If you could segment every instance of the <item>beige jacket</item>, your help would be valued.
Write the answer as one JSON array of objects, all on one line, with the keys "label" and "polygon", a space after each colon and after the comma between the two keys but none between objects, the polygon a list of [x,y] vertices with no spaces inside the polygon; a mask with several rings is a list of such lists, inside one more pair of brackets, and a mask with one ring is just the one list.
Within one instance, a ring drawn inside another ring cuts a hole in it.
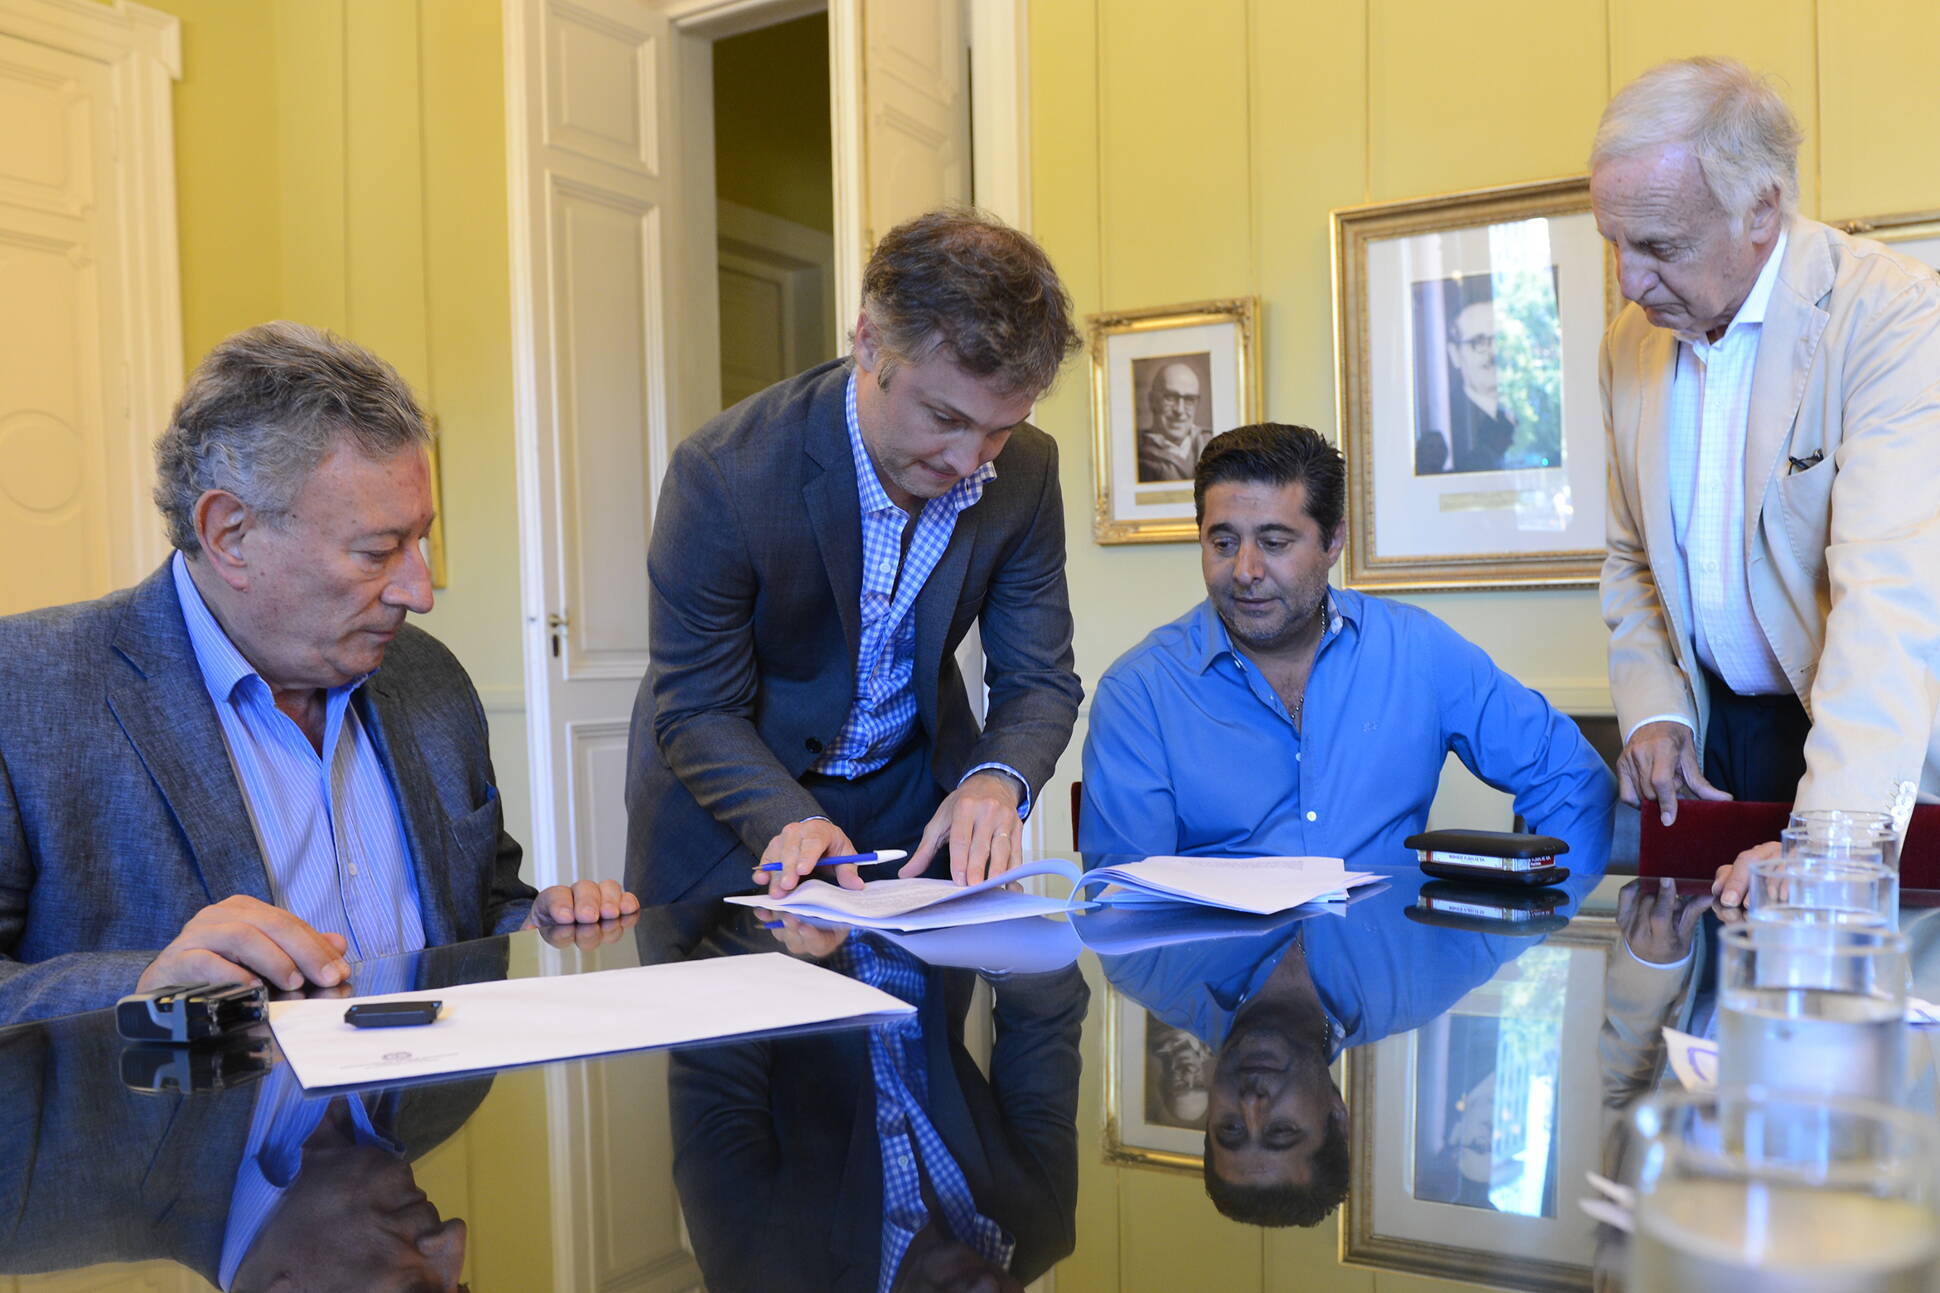
[{"label": "beige jacket", "polygon": [[[1940,798],[1940,742],[1934,741],[1940,692],[1933,670],[1940,644],[1940,276],[1872,241],[1852,238],[1815,222],[1795,218],[1765,319],[1754,373],[1745,466],[1747,581],[1754,614],[1813,722],[1797,802],[1801,808],[1885,808],[1899,781],[1918,781],[1922,800]],[[1623,730],[1656,713],[1689,716],[1702,744],[1708,717],[1672,520],[1666,429],[1677,351],[1677,339],[1631,304],[1611,326],[1601,349],[1601,395],[1609,447],[1608,553],[1601,573],[1601,611],[1611,631],[1608,674]]]}]

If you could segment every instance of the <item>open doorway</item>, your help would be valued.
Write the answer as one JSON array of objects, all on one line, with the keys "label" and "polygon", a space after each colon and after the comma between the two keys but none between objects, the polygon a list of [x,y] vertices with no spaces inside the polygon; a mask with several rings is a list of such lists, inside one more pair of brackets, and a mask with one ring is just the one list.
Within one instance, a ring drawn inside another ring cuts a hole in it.
[{"label": "open doorway", "polygon": [[834,196],[827,13],[817,12],[713,42],[713,115],[718,268],[721,404],[724,408],[837,353],[834,320]]}]

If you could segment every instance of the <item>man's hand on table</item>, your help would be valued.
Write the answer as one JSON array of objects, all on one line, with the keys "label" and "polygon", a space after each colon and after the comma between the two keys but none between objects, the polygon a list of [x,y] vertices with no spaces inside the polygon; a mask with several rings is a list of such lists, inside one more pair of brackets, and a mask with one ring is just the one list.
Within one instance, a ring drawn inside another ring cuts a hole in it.
[{"label": "man's hand on table", "polygon": [[1752,865],[1760,861],[1775,859],[1781,856],[1781,843],[1770,841],[1741,852],[1733,862],[1718,869],[1711,890],[1721,908],[1736,908],[1743,904],[1747,896]]},{"label": "man's hand on table", "polygon": [[624,891],[617,880],[580,880],[568,885],[554,885],[540,892],[534,900],[523,928],[528,929],[548,926],[593,925],[638,912],[639,904],[637,897]]},{"label": "man's hand on table", "polygon": [[586,951],[613,943],[634,926],[640,920],[636,903],[635,909],[616,918],[602,920],[596,923],[574,923],[570,924],[544,923],[536,927],[540,936],[549,946],[562,949],[571,947]]},{"label": "man's hand on table", "polygon": [[948,842],[952,880],[959,885],[975,884],[1015,868],[1021,859],[1021,849],[1014,842],[1019,826],[1020,785],[1009,776],[992,770],[970,775],[943,801],[927,827],[913,856],[899,871],[900,876],[922,875],[943,842]]},{"label": "man's hand on table", "polygon": [[789,954],[821,961],[831,954],[849,937],[849,927],[828,927],[804,921],[789,913],[758,907],[756,913],[771,934]]},{"label": "man's hand on table", "polygon": [[[760,864],[780,863],[780,870],[763,870],[758,864],[751,881],[775,894],[786,894],[816,869],[823,857],[854,855],[859,851],[841,829],[825,818],[813,818],[789,824],[768,843],[759,860]],[[844,864],[835,868],[835,882],[844,888],[859,889],[864,885],[854,864]]]},{"label": "man's hand on table", "polygon": [[1664,877],[1657,879],[1639,879],[1624,886],[1619,895],[1618,922],[1628,949],[1641,961],[1656,966],[1681,961],[1691,951],[1696,930],[1710,904],[1706,896],[1699,894],[1678,895],[1674,879]]},{"label": "man's hand on table", "polygon": [[1662,825],[1669,826],[1675,821],[1680,791],[1688,791],[1688,797],[1716,801],[1730,800],[1732,795],[1710,784],[1703,776],[1692,729],[1679,722],[1667,720],[1643,724],[1632,733],[1619,757],[1617,768],[1620,798],[1628,805],[1639,807],[1643,799],[1657,803]]},{"label": "man's hand on table", "polygon": [[234,895],[198,911],[140,975],[135,990],[146,991],[178,983],[239,983],[294,990],[309,984],[332,988],[348,979],[347,942],[340,934],[320,932],[291,913],[246,895]]}]

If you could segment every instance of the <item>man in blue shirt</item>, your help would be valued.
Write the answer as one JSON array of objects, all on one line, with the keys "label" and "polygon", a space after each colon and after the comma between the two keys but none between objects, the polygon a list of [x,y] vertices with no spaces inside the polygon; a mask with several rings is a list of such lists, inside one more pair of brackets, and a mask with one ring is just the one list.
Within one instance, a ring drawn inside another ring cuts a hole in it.
[{"label": "man in blue shirt", "polygon": [[1327,576],[1345,546],[1344,466],[1339,453],[1310,428],[1262,423],[1215,437],[1200,459],[1194,486],[1207,600],[1154,632],[1116,662],[1097,685],[1084,752],[1079,844],[1085,854],[1334,855],[1362,867],[1412,863],[1401,841],[1424,827],[1448,751],[1488,784],[1511,792],[1530,830],[1565,839],[1572,868],[1600,873],[1608,854],[1613,798],[1612,776],[1574,724],[1435,617],[1406,604],[1328,586]]},{"label": "man in blue shirt", "polygon": [[156,497],[175,553],[141,584],[95,601],[0,619],[0,1023],[97,1008],[132,990],[195,982],[263,982],[280,989],[343,984],[353,962],[504,932],[525,923],[593,922],[638,909],[615,881],[556,886],[538,897],[518,879],[520,848],[504,831],[478,695],[449,650],[404,620],[433,606],[422,546],[432,519],[426,418],[392,366],[350,342],[298,324],[273,322],[224,340],[197,367],[157,447]]}]

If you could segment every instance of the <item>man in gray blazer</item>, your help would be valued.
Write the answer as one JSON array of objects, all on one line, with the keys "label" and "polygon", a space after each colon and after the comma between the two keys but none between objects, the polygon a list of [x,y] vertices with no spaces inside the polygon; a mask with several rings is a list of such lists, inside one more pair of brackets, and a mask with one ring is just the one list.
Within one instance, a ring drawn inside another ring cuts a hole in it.
[{"label": "man in gray blazer", "polygon": [[[1055,442],[1024,420],[1079,341],[1069,319],[1069,297],[1040,248],[1026,236],[975,213],[941,210],[890,230],[869,260],[851,355],[770,387],[715,418],[677,448],[660,495],[649,561],[652,662],[634,708],[629,753],[627,887],[654,902],[735,892],[763,882],[785,892],[826,858],[884,846],[912,849],[904,875],[935,869],[971,883],[1016,865],[1016,830],[1069,738],[1082,690],[1074,673]],[[990,708],[980,731],[953,654],[973,623],[980,626]],[[857,886],[855,867],[841,866],[834,878]]]},{"label": "man in gray blazer", "polygon": [[421,545],[432,519],[424,416],[394,369],[359,346],[285,322],[252,328],[223,342],[200,364],[157,447],[157,496],[176,554],[143,583],[92,602],[0,619],[0,1024],[100,1007],[133,990],[197,981],[333,986],[353,976],[348,963],[541,923],[594,921],[638,908],[613,882],[556,887],[538,896],[518,879],[519,847],[503,830],[481,703],[463,670],[442,644],[403,621],[433,604]]}]

